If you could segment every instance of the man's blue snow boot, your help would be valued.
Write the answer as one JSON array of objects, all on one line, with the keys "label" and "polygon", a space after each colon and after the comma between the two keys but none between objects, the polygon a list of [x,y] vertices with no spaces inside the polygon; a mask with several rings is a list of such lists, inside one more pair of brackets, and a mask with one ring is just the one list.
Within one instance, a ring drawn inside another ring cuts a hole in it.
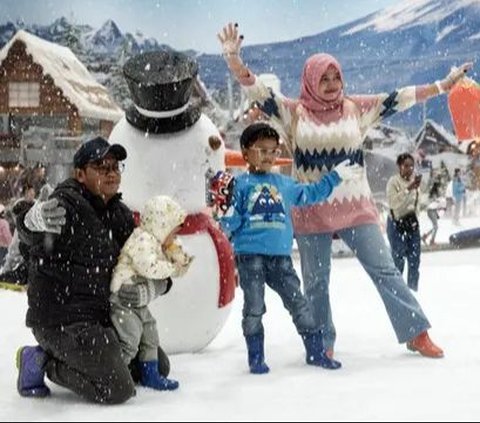
[{"label": "man's blue snow boot", "polygon": [[245,336],[246,340],[248,352],[248,362],[250,369],[250,373],[255,374],[267,374],[270,370],[265,362],[264,353],[264,334],[259,335],[255,335]]},{"label": "man's blue snow boot", "polygon": [[333,370],[341,368],[341,363],[332,359],[328,358],[326,351],[323,346],[323,339],[321,333],[316,333],[312,334],[301,335],[306,349],[306,363],[310,365],[323,367],[324,368]]},{"label": "man's blue snow boot", "polygon": [[179,382],[167,378],[163,376],[159,373],[158,365],[158,361],[154,360],[156,361],[139,362],[140,376],[140,383],[142,386],[151,388],[155,390],[164,391],[171,391],[175,390],[179,388]]},{"label": "man's blue snow boot", "polygon": [[33,347],[26,346],[18,349],[16,357],[16,363],[18,371],[17,389],[19,394],[24,397],[30,397],[43,398],[50,395],[50,389],[46,386],[44,381],[45,373],[45,366],[48,360],[48,357],[44,350],[39,346]]}]

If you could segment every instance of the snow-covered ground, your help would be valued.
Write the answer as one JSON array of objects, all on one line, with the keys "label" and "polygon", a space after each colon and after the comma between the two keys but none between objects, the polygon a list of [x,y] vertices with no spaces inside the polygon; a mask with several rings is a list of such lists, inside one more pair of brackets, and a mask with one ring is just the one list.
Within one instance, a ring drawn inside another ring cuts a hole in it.
[{"label": "snow-covered ground", "polygon": [[172,376],[181,381],[181,389],[173,393],[158,393],[139,387],[137,397],[123,406],[109,407],[88,404],[63,389],[53,386],[53,397],[45,400],[20,399],[15,390],[16,371],[14,367],[14,355],[18,346],[32,343],[33,339],[23,324],[26,305],[24,294],[0,291],[0,308],[2,312],[0,362],[0,421],[72,421],[151,420],[174,421],[189,420],[206,421],[271,420],[330,421],[348,420],[359,421],[476,421],[480,415],[480,331],[479,327],[480,315],[480,249],[424,255],[419,298],[433,325],[431,336],[446,350],[446,359],[429,360],[407,351],[404,346],[398,345],[381,302],[372,285],[354,259],[334,260],[332,280],[333,305],[338,332],[337,357],[345,365],[342,370],[334,372],[306,366],[301,343],[286,312],[277,297],[269,291],[267,297],[268,311],[265,318],[267,359],[272,372],[265,376],[254,376],[247,373],[246,355],[240,327],[242,297],[239,291],[229,321],[217,339],[201,354],[172,356]]},{"label": "snow-covered ground", "polygon": [[[439,221],[439,229],[436,240],[436,244],[449,244],[449,240],[452,235],[467,230],[480,228],[480,217],[474,217],[462,218],[459,225],[454,224],[451,218],[444,217],[442,212],[442,216]],[[343,257],[349,257],[353,255],[351,251],[342,240],[334,240],[332,250],[335,255],[339,255]],[[421,233],[424,234],[432,229],[432,224],[425,211],[420,216],[420,225]],[[294,256],[299,258],[298,248],[297,244],[294,242]],[[389,244],[388,237],[386,232],[385,223],[384,226],[384,235],[387,245]],[[386,216],[384,220],[386,221]]]},{"label": "snow-covered ground", "polygon": [[[437,237],[437,243],[449,243],[450,236],[458,232],[478,228],[480,228],[480,218],[474,217],[464,218],[460,219],[460,226],[454,225],[451,218],[443,217],[439,220],[439,231]],[[428,232],[432,227],[432,225],[426,214],[427,213],[421,213],[420,219],[421,229],[422,233]]]}]

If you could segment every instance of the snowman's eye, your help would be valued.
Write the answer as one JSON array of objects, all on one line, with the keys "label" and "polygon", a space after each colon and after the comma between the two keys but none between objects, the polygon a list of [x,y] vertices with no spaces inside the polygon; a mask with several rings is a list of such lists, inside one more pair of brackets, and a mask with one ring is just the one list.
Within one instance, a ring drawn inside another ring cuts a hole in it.
[{"label": "snowman's eye", "polygon": [[261,199],[259,203],[261,204],[259,205],[265,206],[267,203],[265,199]]},{"label": "snowman's eye", "polygon": [[275,203],[273,199],[271,199],[268,201],[269,205],[274,205]]}]

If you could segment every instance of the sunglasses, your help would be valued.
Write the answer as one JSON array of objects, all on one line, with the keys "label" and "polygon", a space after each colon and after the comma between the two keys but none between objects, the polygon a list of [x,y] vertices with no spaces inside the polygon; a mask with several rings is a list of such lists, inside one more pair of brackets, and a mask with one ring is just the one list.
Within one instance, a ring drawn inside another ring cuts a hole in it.
[{"label": "sunglasses", "polygon": [[118,174],[122,174],[124,172],[125,168],[125,164],[120,162],[115,162],[117,163],[110,163],[112,164],[104,163],[95,163],[89,164],[86,166],[91,168],[98,173],[106,177],[109,173],[113,172]]}]

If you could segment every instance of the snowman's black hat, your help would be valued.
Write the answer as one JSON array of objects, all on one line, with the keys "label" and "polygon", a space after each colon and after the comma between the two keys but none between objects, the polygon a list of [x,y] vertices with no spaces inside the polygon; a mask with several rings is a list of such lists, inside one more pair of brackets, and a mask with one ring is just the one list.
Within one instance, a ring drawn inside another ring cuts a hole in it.
[{"label": "snowman's black hat", "polygon": [[158,134],[176,132],[186,129],[198,121],[201,114],[200,106],[189,103],[198,69],[197,63],[185,54],[172,51],[146,52],[134,57],[125,63],[123,70],[134,104],[127,110],[126,117],[128,122],[142,131]]}]

